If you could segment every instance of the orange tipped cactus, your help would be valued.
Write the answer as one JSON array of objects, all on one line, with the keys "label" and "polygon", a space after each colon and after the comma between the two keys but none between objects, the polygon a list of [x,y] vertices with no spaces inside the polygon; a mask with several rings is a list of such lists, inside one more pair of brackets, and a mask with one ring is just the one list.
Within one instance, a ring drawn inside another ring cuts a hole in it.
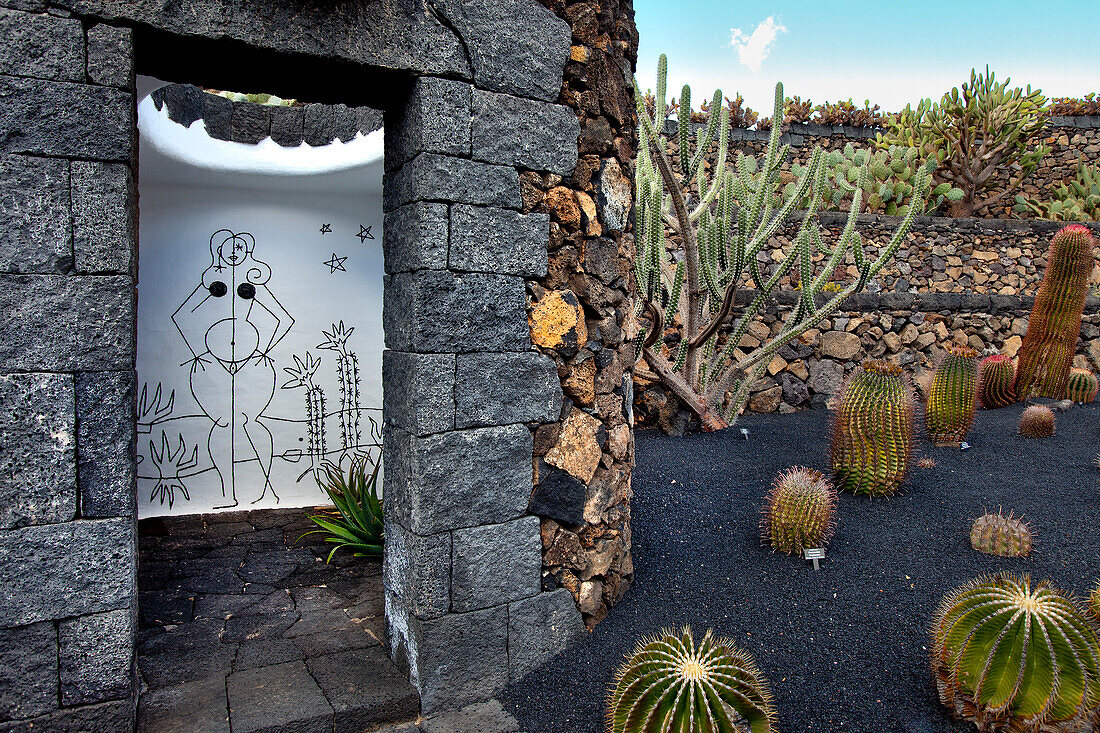
[{"label": "orange tipped cactus", "polygon": [[1034,405],[1025,409],[1021,416],[1018,427],[1019,434],[1027,437],[1036,438],[1049,437],[1055,434],[1055,414],[1050,408],[1040,405]]},{"label": "orange tipped cactus", "polygon": [[1090,403],[1094,401],[1100,388],[1100,381],[1097,376],[1087,369],[1071,368],[1067,381],[1066,398],[1079,403]]},{"label": "orange tipped cactus", "polygon": [[997,354],[983,358],[979,364],[979,395],[981,406],[986,409],[994,409],[1008,406],[1017,402],[1014,383],[1015,379],[1015,368],[1011,358],[1004,355]]},{"label": "orange tipped cactus", "polygon": [[933,444],[949,444],[962,441],[970,429],[977,406],[978,378],[977,352],[970,348],[950,346],[934,375],[926,410],[925,421]]}]

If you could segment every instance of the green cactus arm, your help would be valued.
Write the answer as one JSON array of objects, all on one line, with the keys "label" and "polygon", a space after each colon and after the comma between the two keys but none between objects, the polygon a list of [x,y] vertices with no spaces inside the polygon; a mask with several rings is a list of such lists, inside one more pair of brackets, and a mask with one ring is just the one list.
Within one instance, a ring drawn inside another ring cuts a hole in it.
[{"label": "green cactus arm", "polygon": [[[720,126],[718,156],[716,164],[713,169],[716,173],[713,182],[702,197],[698,206],[689,215],[690,220],[695,221],[709,206],[723,186],[725,178],[723,173],[726,169],[726,163],[729,135],[729,110],[723,106],[720,113],[721,119]],[[700,150],[705,151],[706,147],[701,145]],[[714,108],[712,105],[711,109],[712,117]],[[699,191],[704,190],[701,185]]]},{"label": "green cactus arm", "polygon": [[[725,122],[724,127],[728,127],[728,109],[722,105],[722,93],[720,89],[715,91],[711,104],[708,110],[708,117],[705,130],[700,136],[698,146],[689,164],[688,177],[694,177],[700,168],[705,156],[709,142],[718,130],[719,120],[724,118]],[[686,155],[685,151],[681,149],[681,156]],[[713,170],[719,171],[724,168],[718,167]]]},{"label": "green cactus arm", "polygon": [[677,123],[677,130],[679,141],[679,151],[680,167],[682,175],[689,180],[692,178],[690,165],[691,159],[691,94],[690,85],[685,84],[682,88]]}]

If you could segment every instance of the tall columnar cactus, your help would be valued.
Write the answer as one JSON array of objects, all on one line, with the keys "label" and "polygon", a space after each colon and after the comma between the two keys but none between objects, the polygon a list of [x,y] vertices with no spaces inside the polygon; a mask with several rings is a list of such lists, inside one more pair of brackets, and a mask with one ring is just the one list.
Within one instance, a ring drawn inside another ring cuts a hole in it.
[{"label": "tall columnar cactus", "polygon": [[903,481],[913,449],[913,430],[915,402],[912,387],[899,366],[881,361],[868,361],[848,378],[841,391],[842,396],[833,420],[832,431],[831,462],[840,490],[880,497],[893,494]]},{"label": "tall columnar cactus", "polygon": [[1021,415],[1018,426],[1018,433],[1026,437],[1037,438],[1049,437],[1055,434],[1055,414],[1050,408],[1043,405],[1033,405],[1026,408]]},{"label": "tall columnar cactus", "polygon": [[960,718],[973,722],[980,731],[1043,733],[1095,730],[1091,724],[1100,710],[1100,643],[1094,630],[1077,606],[1044,581],[1033,585],[1029,577],[1000,574],[971,581],[946,596],[936,614],[932,629],[933,641],[932,660],[940,701]]},{"label": "tall columnar cactus", "polygon": [[776,478],[765,503],[761,525],[763,538],[776,550],[789,554],[800,554],[807,548],[823,548],[834,531],[837,493],[826,477],[816,470],[797,466],[780,473]]},{"label": "tall columnar cactus", "polygon": [[1035,396],[1064,399],[1066,384],[1081,327],[1082,314],[1088,293],[1088,280],[1093,267],[1094,238],[1086,226],[1072,223],[1058,231],[1052,239],[1047,268],[1037,293],[1026,333],[1019,352],[1015,391],[1021,400]]},{"label": "tall columnar cactus", "polygon": [[749,654],[739,649],[729,640],[714,636],[709,629],[697,647],[689,627],[676,633],[665,629],[657,637],[641,640],[629,659],[618,669],[609,698],[607,728],[608,733],[693,733],[697,731],[750,731],[754,733],[770,733],[777,722],[767,684]]},{"label": "tall columnar cactus", "polygon": [[1009,406],[1017,401],[1014,387],[1015,377],[1015,367],[1011,358],[1004,355],[998,354],[986,357],[979,362],[979,398],[982,407],[986,409],[995,409]]},{"label": "tall columnar cactus", "polygon": [[1087,369],[1071,368],[1067,379],[1066,398],[1079,403],[1092,403],[1100,390],[1100,381],[1097,376]]},{"label": "tall columnar cactus", "polygon": [[[748,400],[750,387],[782,346],[831,315],[848,296],[863,289],[892,258],[910,228],[917,207],[913,207],[875,260],[868,258],[855,225],[870,173],[866,164],[861,168],[846,225],[836,243],[826,245],[816,218],[826,186],[825,153],[816,147],[786,202],[779,195],[781,169],[789,154],[789,145],[780,146],[781,125],[772,128],[762,164],[739,153],[735,165],[727,165],[730,121],[719,90],[708,109],[708,122],[694,139],[687,114],[679,126],[679,164],[669,157],[666,135],[666,58],[660,57],[653,116],[638,93],[639,145],[636,168],[637,254],[635,272],[639,295],[638,316],[645,315],[649,325],[638,337],[640,355],[666,386],[699,418],[703,429],[718,429],[733,421]],[[771,340],[741,358],[739,348],[750,326],[774,298],[778,285],[794,270],[800,283],[796,302]],[[806,211],[794,240],[772,259],[776,264],[765,269],[761,264],[763,248],[778,246],[773,236],[804,199]],[[850,252],[858,276],[834,292],[824,290]],[[669,353],[663,349],[664,326],[677,316],[682,326],[681,339]],[[931,174],[922,164],[914,180],[914,198],[924,199]],[[747,302],[725,336],[740,288],[752,287]],[[781,117],[784,99],[782,84],[776,84],[774,120]],[[717,156],[713,166],[703,166],[709,145],[718,136]],[[684,254],[673,259],[666,243],[666,227]],[[679,109],[690,109],[690,87],[684,86]]]},{"label": "tall columnar cactus", "polygon": [[926,407],[925,420],[932,442],[936,444],[947,444],[962,441],[970,429],[977,406],[978,379],[977,352],[969,348],[949,346],[933,377],[929,398]]},{"label": "tall columnar cactus", "polygon": [[1021,518],[1014,517],[1011,512],[1006,516],[999,511],[995,513],[986,513],[976,519],[972,525],[970,539],[972,547],[979,552],[1002,557],[1023,557],[1029,555],[1034,543],[1032,528]]}]

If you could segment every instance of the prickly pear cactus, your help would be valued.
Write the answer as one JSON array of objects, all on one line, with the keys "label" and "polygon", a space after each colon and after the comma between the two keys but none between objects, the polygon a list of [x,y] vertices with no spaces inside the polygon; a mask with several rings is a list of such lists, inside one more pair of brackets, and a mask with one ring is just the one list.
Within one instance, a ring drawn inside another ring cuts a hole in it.
[{"label": "prickly pear cactus", "polygon": [[973,580],[947,595],[936,613],[932,629],[933,638],[932,665],[940,700],[956,717],[973,722],[979,730],[1003,733],[1061,733],[1094,731],[1093,722],[1100,711],[1100,642],[1093,628],[1077,606],[1044,581],[1033,585],[1027,575],[998,574]]},{"label": "prickly pear cactus", "polygon": [[1009,406],[1017,401],[1014,387],[1015,377],[1015,367],[1011,358],[1004,355],[998,354],[986,357],[979,362],[979,398],[982,407],[986,409],[995,409]]},{"label": "prickly pear cactus", "polygon": [[1088,292],[1088,282],[1094,263],[1094,239],[1088,228],[1079,224],[1071,224],[1058,231],[1052,239],[1047,268],[1037,293],[1026,333],[1019,352],[1016,381],[1016,392],[1020,400],[1036,396],[1060,399],[1065,398],[1066,384],[1081,328],[1082,315]]},{"label": "prickly pear cactus", "polygon": [[926,408],[925,421],[933,444],[949,444],[962,441],[970,429],[977,406],[978,379],[977,352],[970,348],[950,346],[934,375]]},{"label": "prickly pear cactus", "polygon": [[1014,517],[1011,512],[1006,516],[999,512],[987,513],[979,517],[973,522],[970,538],[972,547],[979,552],[1000,557],[1026,557],[1033,547],[1033,534],[1029,525],[1020,518]]},{"label": "prickly pear cactus", "polygon": [[776,718],[767,684],[749,654],[739,649],[729,640],[714,636],[709,629],[697,647],[689,627],[685,627],[677,633],[667,630],[652,638],[641,640],[629,658],[618,670],[608,699],[607,733],[693,733],[697,731],[725,731],[741,733],[770,733],[776,725]]},{"label": "prickly pear cactus", "polygon": [[1084,403],[1090,403],[1094,401],[1100,388],[1100,380],[1090,370],[1075,368],[1071,368],[1067,381],[1065,397],[1075,402]]},{"label": "prickly pear cactus", "polygon": [[816,470],[796,466],[780,473],[776,478],[766,501],[761,524],[763,539],[776,550],[789,554],[801,554],[804,549],[824,547],[834,531],[837,493],[826,477]]},{"label": "prickly pear cactus", "polygon": [[1025,409],[1021,415],[1018,427],[1018,433],[1026,437],[1039,438],[1054,436],[1055,431],[1055,415],[1051,409],[1042,405],[1034,405]]},{"label": "prickly pear cactus", "polygon": [[893,494],[903,481],[913,449],[913,431],[915,403],[912,387],[900,367],[883,361],[868,361],[848,378],[841,390],[841,399],[833,419],[831,451],[831,462],[839,489],[857,494],[880,496]]}]

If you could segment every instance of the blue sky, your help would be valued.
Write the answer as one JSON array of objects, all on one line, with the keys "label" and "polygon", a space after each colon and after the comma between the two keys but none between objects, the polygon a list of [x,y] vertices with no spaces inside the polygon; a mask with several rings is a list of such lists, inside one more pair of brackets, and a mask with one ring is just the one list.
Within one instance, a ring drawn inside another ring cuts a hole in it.
[{"label": "blue sky", "polygon": [[987,63],[1001,81],[1009,75],[1013,86],[1040,88],[1048,96],[1082,96],[1088,92],[1100,92],[1100,1],[946,0],[859,2],[852,0],[774,0],[770,2],[707,2],[703,0],[635,0],[636,20],[640,34],[638,77],[642,89],[655,87],[657,57],[663,52],[669,56],[669,96],[678,96],[684,82],[692,85],[693,107],[719,87],[729,96],[739,91],[753,109],[769,115],[774,82],[783,80],[786,94],[820,102],[851,98],[859,104],[866,98],[891,112],[923,97],[939,98],[945,91],[968,80],[971,67],[982,70]]}]

